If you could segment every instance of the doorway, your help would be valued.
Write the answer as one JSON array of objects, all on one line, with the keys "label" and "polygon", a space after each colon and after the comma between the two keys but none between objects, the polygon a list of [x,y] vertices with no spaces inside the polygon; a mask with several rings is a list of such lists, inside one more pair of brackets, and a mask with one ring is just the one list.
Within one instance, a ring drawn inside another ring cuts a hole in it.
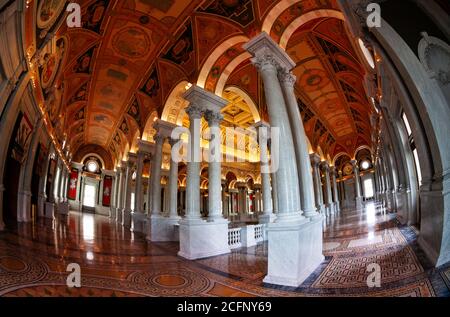
[{"label": "doorway", "polygon": [[5,189],[3,196],[3,220],[6,226],[15,226],[17,223],[18,191],[21,168],[21,164],[16,158],[21,154],[23,157],[23,151],[17,143],[16,145],[16,140],[23,114],[19,112],[19,114],[14,127],[9,144],[3,178]]},{"label": "doorway", "polygon": [[83,207],[94,208],[95,208],[97,193],[97,186],[96,186],[92,184],[85,184],[84,188],[83,199]]}]

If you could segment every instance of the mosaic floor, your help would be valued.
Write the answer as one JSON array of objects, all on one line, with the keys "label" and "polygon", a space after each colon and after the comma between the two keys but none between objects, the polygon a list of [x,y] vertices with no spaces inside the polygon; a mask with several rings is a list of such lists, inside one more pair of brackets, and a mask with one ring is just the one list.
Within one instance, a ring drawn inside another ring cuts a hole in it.
[{"label": "mosaic floor", "polygon": [[[235,297],[260,296],[450,296],[450,266],[433,269],[416,243],[417,232],[411,227],[399,227],[393,215],[381,207],[371,204],[363,211],[345,210],[324,220],[324,252],[326,259],[318,269],[298,288],[276,287],[262,282],[267,270],[267,246],[263,244],[253,248],[239,250],[227,255],[195,261],[188,261],[177,257],[178,243],[147,243],[141,235],[136,235],[115,224],[105,217],[72,213],[67,217],[53,221],[40,220],[34,224],[21,224],[15,229],[0,233],[0,296],[231,296]],[[81,268],[81,288],[68,288],[65,283],[69,273],[65,270],[70,263],[78,263]],[[381,288],[368,289],[367,280],[370,273],[365,270],[370,263],[377,263],[381,268]]]}]

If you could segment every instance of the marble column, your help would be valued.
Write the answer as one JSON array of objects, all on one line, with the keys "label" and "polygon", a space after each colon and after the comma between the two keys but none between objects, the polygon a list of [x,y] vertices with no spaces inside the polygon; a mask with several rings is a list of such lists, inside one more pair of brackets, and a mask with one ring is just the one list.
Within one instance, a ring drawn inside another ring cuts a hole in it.
[{"label": "marble column", "polygon": [[152,171],[153,169],[154,154],[150,154],[149,157],[149,172],[150,174],[148,179],[147,188],[147,205],[146,203],[147,210],[146,208],[146,213],[148,217],[151,217],[152,199],[152,188],[153,178],[154,176]]},{"label": "marble column", "polygon": [[[170,199],[169,208],[169,218],[178,220],[181,219],[178,215],[178,196],[177,198],[178,192],[178,162],[177,162],[171,158],[170,164],[169,179],[169,195]],[[178,142],[178,140],[172,140],[171,138],[170,143],[173,148],[174,144]]]},{"label": "marble column", "polygon": [[247,203],[247,184],[242,182],[235,183],[238,190],[238,214],[240,219],[242,219],[246,216],[248,212]]},{"label": "marble column", "polygon": [[136,174],[135,197],[135,201],[134,212],[137,213],[142,214],[144,213],[143,208],[143,176],[142,178],[144,161],[146,154],[145,152],[139,150],[137,154],[137,163]]},{"label": "marble column", "polygon": [[[173,124],[162,120],[156,120],[152,127],[158,132],[154,138],[155,142],[152,173],[152,205],[150,223],[147,239],[154,241],[178,241],[179,239],[177,227],[179,219],[176,216],[176,210],[175,213],[175,217],[169,217],[168,213],[163,213],[161,206],[161,200],[166,197],[162,197],[161,173],[162,174],[161,166],[163,155],[163,146],[166,139],[170,139],[172,132],[177,126]],[[178,173],[177,166],[173,166],[174,170],[168,173]],[[177,202],[175,197],[175,207]],[[177,179],[171,180],[177,182]]]},{"label": "marble column", "polygon": [[277,207],[279,206],[278,201],[278,196],[277,183],[276,178],[277,180],[277,174],[275,173],[271,173],[270,176],[272,192],[272,196],[273,208],[273,214],[277,215],[278,213],[279,208]]},{"label": "marble column", "polygon": [[294,145],[289,118],[284,101],[283,93],[278,78],[278,70],[281,66],[282,61],[278,61],[274,54],[273,56],[267,55],[258,55],[252,59],[252,63],[257,67],[263,79],[264,86],[271,127],[279,129],[278,147],[274,149],[274,144],[272,140],[272,160],[277,159],[278,167],[276,180],[278,199],[278,212],[276,222],[299,222],[304,220],[301,208],[299,184],[297,165],[295,159],[295,154]]},{"label": "marble column", "polygon": [[225,221],[222,211],[221,200],[222,200],[221,193],[221,162],[222,158],[221,151],[221,137],[220,122],[223,120],[223,116],[218,112],[208,110],[205,114],[205,119],[207,120],[209,127],[209,142],[208,165],[208,221],[211,222],[217,221],[221,222]]},{"label": "marble column", "polygon": [[116,167],[115,174],[113,182],[114,182],[113,193],[113,203],[111,207],[110,218],[115,220],[116,219],[116,215],[118,208],[118,201],[119,189],[120,171],[118,167]]},{"label": "marble column", "polygon": [[[206,221],[201,219],[199,211],[200,185],[200,164],[201,160],[200,151],[200,120],[203,114],[211,112],[216,113],[220,113],[222,108],[229,103],[229,102],[195,85],[193,85],[183,96],[189,103],[187,111],[190,121],[189,153],[187,167],[186,210],[186,215],[180,222],[179,236],[180,240],[180,247],[179,256],[189,259],[195,259],[209,257],[230,252],[228,241],[228,221],[224,220],[221,214],[220,205],[220,183],[221,179],[220,170],[220,166],[213,165],[212,169],[214,179],[210,180],[209,186],[214,188],[212,193],[219,203],[210,207],[214,221]],[[220,155],[220,146],[215,154]],[[218,137],[215,141],[219,141]]]},{"label": "marble column", "polygon": [[325,214],[325,207],[323,197],[322,185],[320,169],[319,166],[321,162],[321,160],[320,156],[314,153],[313,152],[310,156],[310,157],[312,168],[313,181],[314,185],[315,197],[316,208],[321,212],[319,213]]},{"label": "marble column", "polygon": [[355,180],[355,198],[356,208],[358,209],[362,209],[363,207],[363,199],[361,191],[360,175],[359,170],[358,163],[356,160],[352,160],[351,163],[353,167],[353,172]]},{"label": "marble column", "polygon": [[326,200],[326,206],[328,214],[330,215],[334,212],[334,208],[333,204],[330,177],[330,167],[328,163],[329,162],[324,161],[323,163],[322,161],[322,166],[324,173],[325,186]]},{"label": "marble column", "polygon": [[261,186],[262,194],[262,206],[263,204],[262,214],[259,215],[259,223],[270,223],[274,221],[276,217],[274,213],[272,198],[270,172],[270,168],[268,150],[268,134],[270,127],[268,123],[261,121],[255,125],[258,132],[258,137],[260,153]]},{"label": "marble column", "polygon": [[226,190],[226,181],[227,180],[223,179],[221,181],[221,192],[222,198],[221,196],[222,209],[222,213],[224,218],[228,218],[228,208]]},{"label": "marble column", "polygon": [[269,35],[263,32],[245,44],[244,48],[253,56],[251,60],[261,74],[271,126],[278,129],[279,140],[271,140],[271,159],[277,163],[278,167],[276,174],[276,183],[278,199],[278,212],[276,221],[267,225],[268,241],[268,275],[263,279],[265,283],[297,287],[302,284],[307,277],[311,275],[324,259],[322,252],[322,217],[304,218],[301,204],[298,173],[292,130],[282,89],[278,77],[279,73],[289,72],[294,68],[295,64],[289,56],[272,39]]},{"label": "marble column", "polygon": [[337,175],[338,173],[336,167],[332,167],[331,172],[332,181],[333,195],[334,212],[339,212],[340,210],[339,193],[337,179]]},{"label": "marble column", "polygon": [[279,77],[283,91],[290,123],[295,149],[296,158],[300,191],[301,206],[305,217],[314,217],[318,216],[317,210],[315,206],[315,197],[312,174],[311,173],[311,165],[306,134],[304,128],[296,96],[294,90],[294,86],[296,82],[296,78],[291,72],[284,69],[283,71],[279,72]]},{"label": "marble column", "polygon": [[166,138],[158,133],[154,138],[155,142],[155,152],[153,160],[152,173],[152,201],[151,216],[161,216],[161,175],[162,153],[163,145]]},{"label": "marble column", "polygon": [[345,190],[345,182],[342,171],[339,171],[339,178],[340,200],[340,208],[345,208],[346,195]]},{"label": "marble column", "polygon": [[186,213],[183,221],[192,221],[196,222],[201,219],[200,208],[200,134],[200,121],[203,115],[203,111],[195,105],[190,105],[186,111],[189,117],[190,124],[189,133],[190,131],[189,150],[189,161],[187,164],[186,197]]},{"label": "marble column", "polygon": [[124,209],[125,187],[126,181],[125,183],[126,175],[126,162],[122,160],[121,165],[119,168],[120,172],[120,176],[118,194],[118,203],[116,215],[116,222],[121,224],[122,222]]},{"label": "marble column", "polygon": [[132,183],[132,176],[134,171],[134,167],[136,159],[136,155],[132,153],[128,153],[128,160],[126,166],[126,178],[125,182],[126,182],[125,188],[126,188],[125,192],[124,203],[124,210],[123,214],[122,225],[126,228],[131,229],[131,205]]}]

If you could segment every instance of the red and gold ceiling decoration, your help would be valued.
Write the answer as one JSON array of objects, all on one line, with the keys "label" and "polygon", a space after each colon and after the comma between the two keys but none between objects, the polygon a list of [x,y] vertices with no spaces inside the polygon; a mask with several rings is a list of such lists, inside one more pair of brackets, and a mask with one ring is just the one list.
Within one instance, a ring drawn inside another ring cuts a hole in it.
[{"label": "red and gold ceiling decoration", "polygon": [[[335,17],[341,17],[336,0],[197,0],[187,1],[165,0],[79,0],[82,10],[82,28],[68,28],[64,20],[64,1],[31,0],[27,9],[26,34],[25,42],[30,62],[40,65],[34,71],[34,81],[39,103],[45,104],[51,123],[61,137],[66,136],[72,152],[91,144],[105,149],[117,163],[138,137],[142,137],[149,120],[155,111],[160,118],[174,89],[182,83],[197,83],[206,89],[221,94],[229,94],[234,87],[245,93],[246,103],[256,105],[259,117],[268,120],[261,79],[241,45],[266,28],[274,40],[282,44],[286,38],[286,50],[297,64],[294,72],[297,77],[296,91],[308,136],[313,146],[332,156],[341,152],[352,153],[361,145],[370,145],[369,104],[362,85],[364,72],[345,29],[344,22]],[[240,114],[245,125],[249,111],[230,106],[230,118]],[[49,41],[47,35],[55,33],[55,38]],[[304,24],[300,18],[307,15],[308,19]],[[291,29],[298,24],[302,24],[299,28]]]}]

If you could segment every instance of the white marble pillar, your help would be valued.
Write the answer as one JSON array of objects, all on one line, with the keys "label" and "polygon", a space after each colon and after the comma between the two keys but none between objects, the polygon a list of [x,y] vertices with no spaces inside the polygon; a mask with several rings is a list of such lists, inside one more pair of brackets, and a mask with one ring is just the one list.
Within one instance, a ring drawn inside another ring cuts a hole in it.
[{"label": "white marble pillar", "polygon": [[276,182],[277,177],[276,173],[271,173],[270,176],[272,192],[273,211],[273,212],[276,216],[278,213],[279,208],[277,207],[279,206],[278,202],[278,198],[277,181]]},{"label": "white marble pillar", "polygon": [[143,176],[142,178],[143,170],[143,166],[146,153],[142,152],[143,151],[138,151],[137,156],[136,181],[135,190],[135,199],[134,204],[135,202],[134,211],[136,213],[143,214]]},{"label": "white marble pillar", "polygon": [[122,225],[126,228],[130,229],[131,227],[131,206],[132,184],[132,176],[134,171],[134,167],[136,159],[135,154],[129,152],[128,156],[128,160],[126,166],[126,176],[125,183],[126,181],[125,189],[126,187],[125,193],[123,218],[122,221]]},{"label": "white marble pillar", "polygon": [[257,128],[260,153],[260,162],[261,180],[262,202],[263,207],[262,212],[259,216],[259,223],[270,223],[274,221],[276,217],[275,217],[272,199],[270,172],[269,156],[268,151],[268,135],[270,127],[268,123],[261,121],[255,125],[256,130]]},{"label": "white marble pillar", "polygon": [[326,161],[322,163],[322,167],[324,172],[325,188],[326,198],[326,207],[329,215],[330,215],[334,212],[334,208],[333,203],[331,186],[330,177],[330,165]]},{"label": "white marble pillar", "polygon": [[[213,204],[213,211],[214,221],[206,221],[201,219],[199,211],[200,185],[200,164],[201,160],[200,151],[200,119],[204,113],[211,111],[215,113],[220,113],[222,108],[229,103],[227,101],[195,85],[194,85],[182,96],[190,103],[186,111],[189,116],[190,124],[189,153],[187,167],[186,211],[186,215],[180,222],[180,247],[179,256],[189,259],[195,259],[209,257],[230,252],[228,241],[228,222],[221,216],[220,204],[218,206]],[[213,172],[214,178],[210,184],[214,187],[213,195],[215,195],[220,203],[220,169],[217,174],[217,166],[215,166]],[[215,217],[216,213],[220,216]]]},{"label": "white marble pillar", "polygon": [[279,73],[279,77],[283,91],[285,100],[294,142],[297,166],[300,191],[301,206],[305,217],[314,217],[318,216],[317,210],[315,206],[315,199],[313,181],[311,170],[311,165],[306,134],[304,128],[296,96],[294,90],[294,86],[296,82],[296,78],[290,71],[284,70]]},{"label": "white marble pillar", "polygon": [[290,70],[296,65],[289,56],[274,42],[270,36],[263,32],[244,45],[244,49],[250,52],[253,57],[252,62],[258,69],[262,77],[268,112],[272,129],[277,127],[279,134],[279,140],[271,140],[271,159],[278,163],[278,169],[276,173],[276,179],[279,210],[275,222],[267,225],[268,241],[268,275],[263,279],[265,283],[298,287],[320,264],[324,259],[322,252],[322,220],[321,216],[306,218],[302,215],[298,173],[295,151],[293,136],[286,104],[284,100],[283,92],[278,79],[278,73]]},{"label": "white marble pillar", "polygon": [[152,216],[151,215],[152,199],[152,186],[153,180],[152,180],[154,176],[152,171],[153,169],[153,164],[154,156],[155,155],[151,154],[149,156],[149,172],[150,174],[148,179],[147,188],[147,202],[146,206],[147,206],[146,212],[148,217]]},{"label": "white marble pillar", "polygon": [[273,56],[267,55],[258,55],[252,59],[253,64],[257,67],[263,79],[268,111],[272,128],[279,128],[279,134],[278,147],[274,148],[274,142],[272,139],[272,160],[276,157],[278,160],[278,165],[276,181],[278,198],[278,212],[276,222],[297,222],[303,220],[300,199],[299,182],[296,161],[294,160],[295,156],[294,144],[288,114],[284,102],[282,89],[278,80],[278,70],[281,66],[279,61]]},{"label": "white marble pillar", "polygon": [[323,197],[321,175],[319,166],[321,162],[320,156],[314,153],[313,152],[310,156],[310,157],[312,168],[313,181],[314,185],[315,197],[316,208],[321,212],[319,213],[325,214],[325,207],[323,201]]},{"label": "white marble pillar", "polygon": [[162,155],[162,151],[165,138],[163,135],[158,134],[154,136],[155,144],[155,151],[153,164],[152,169],[152,201],[151,216],[161,216],[162,211],[161,208],[161,173]]},{"label": "white marble pillar", "polygon": [[[180,218],[178,215],[178,196],[177,198],[178,192],[178,163],[171,158],[170,164],[169,179],[169,218],[179,220]],[[172,147],[179,141],[170,139],[170,143]]]},{"label": "white marble pillar", "polygon": [[353,167],[353,172],[355,180],[355,198],[356,208],[358,209],[362,209],[363,205],[363,199],[361,191],[360,176],[358,165],[358,163],[356,160],[352,160],[351,163]]},{"label": "white marble pillar", "polygon": [[333,199],[334,211],[336,212],[340,211],[339,198],[339,194],[337,180],[337,172],[336,167],[333,166],[331,169],[332,185],[333,195]]},{"label": "white marble pillar", "polygon": [[208,222],[226,221],[224,220],[221,203],[222,199],[221,194],[221,162],[222,158],[221,151],[221,136],[220,123],[223,119],[223,116],[218,112],[208,110],[205,114],[205,119],[207,120],[209,127],[209,141],[208,164]]},{"label": "white marble pillar", "polygon": [[189,157],[189,161],[187,164],[186,197],[186,213],[183,221],[197,221],[201,219],[200,210],[200,121],[203,115],[202,109],[194,105],[190,105],[185,112],[189,115],[190,124]]}]

